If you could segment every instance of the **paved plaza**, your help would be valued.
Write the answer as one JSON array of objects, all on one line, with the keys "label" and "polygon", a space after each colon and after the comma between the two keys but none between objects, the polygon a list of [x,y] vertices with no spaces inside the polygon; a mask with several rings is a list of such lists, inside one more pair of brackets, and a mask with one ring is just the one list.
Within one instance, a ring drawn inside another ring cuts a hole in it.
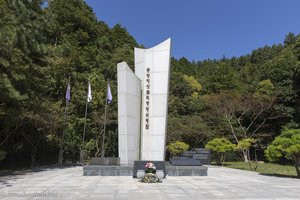
[{"label": "paved plaza", "polygon": [[208,172],[209,176],[195,177],[168,177],[161,183],[150,184],[142,183],[131,177],[118,177],[82,176],[82,167],[77,166],[62,169],[56,168],[45,168],[36,172],[25,172],[14,175],[0,176],[0,200],[22,199],[63,200],[90,199],[105,200],[116,200],[147,199],[151,200],[168,199],[184,200],[195,199],[281,199],[289,200],[287,199],[300,199],[300,179],[274,177],[261,175],[255,172],[244,171],[220,167],[209,167]]}]

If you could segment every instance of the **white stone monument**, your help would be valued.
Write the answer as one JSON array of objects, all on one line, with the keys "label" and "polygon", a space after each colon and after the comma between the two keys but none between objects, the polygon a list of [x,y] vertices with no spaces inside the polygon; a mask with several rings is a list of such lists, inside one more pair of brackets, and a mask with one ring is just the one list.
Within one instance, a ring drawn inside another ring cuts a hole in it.
[{"label": "white stone monument", "polygon": [[171,39],[168,39],[153,48],[145,49],[135,48],[135,72],[134,74],[125,62],[119,63],[117,67],[118,69],[118,128],[120,165],[132,165],[135,160],[141,160],[164,161],[165,156],[167,119],[168,97],[170,62],[170,55]]}]

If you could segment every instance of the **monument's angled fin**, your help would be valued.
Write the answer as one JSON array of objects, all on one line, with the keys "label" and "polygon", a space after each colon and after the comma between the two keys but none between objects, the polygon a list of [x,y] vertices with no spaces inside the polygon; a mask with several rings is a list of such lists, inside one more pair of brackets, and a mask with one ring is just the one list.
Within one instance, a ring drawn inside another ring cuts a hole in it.
[{"label": "monument's angled fin", "polygon": [[120,165],[128,165],[133,164],[134,160],[139,160],[140,154],[140,115],[141,93],[141,81],[134,73],[127,64],[126,62],[122,62],[117,64],[118,86],[118,130],[119,144],[118,142],[119,150]]},{"label": "monument's angled fin", "polygon": [[164,41],[157,45],[147,49],[135,47],[134,48],[135,51],[139,51],[139,50],[143,51],[158,50],[169,50],[171,45],[171,38],[169,38],[165,40]]},{"label": "monument's angled fin", "polygon": [[[171,42],[171,38],[168,38],[159,44],[153,47],[146,49],[136,47],[134,48],[134,52],[135,58],[134,56],[135,62],[135,73],[142,81],[145,69],[145,61],[148,62],[146,61],[152,58],[146,58],[146,54],[153,53],[160,54],[163,52],[169,53],[168,54],[169,58],[170,56]],[[168,66],[170,64],[169,62]],[[142,84],[143,86],[143,81]],[[157,67],[159,67],[158,65]]]}]

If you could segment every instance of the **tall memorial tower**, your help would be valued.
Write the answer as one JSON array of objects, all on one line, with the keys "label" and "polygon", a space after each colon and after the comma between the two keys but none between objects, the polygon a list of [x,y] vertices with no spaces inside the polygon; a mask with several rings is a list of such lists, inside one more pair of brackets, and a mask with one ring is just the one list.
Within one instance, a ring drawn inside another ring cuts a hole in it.
[{"label": "tall memorial tower", "polygon": [[170,55],[171,39],[169,38],[155,47],[148,49],[134,48],[135,60],[135,73],[131,70],[125,62],[117,64],[118,72],[118,118],[119,156],[121,165],[132,165],[135,160],[141,160],[164,161],[166,148],[167,111],[168,105],[168,95],[170,68]]}]

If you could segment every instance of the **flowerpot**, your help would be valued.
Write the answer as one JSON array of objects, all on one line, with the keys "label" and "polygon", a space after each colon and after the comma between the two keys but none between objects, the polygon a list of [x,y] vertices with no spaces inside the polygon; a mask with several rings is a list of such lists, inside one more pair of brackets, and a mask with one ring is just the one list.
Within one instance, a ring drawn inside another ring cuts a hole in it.
[{"label": "flowerpot", "polygon": [[156,173],[157,178],[159,179],[163,179],[165,176],[164,171],[162,170],[157,170]]},{"label": "flowerpot", "polygon": [[137,173],[137,179],[142,179],[144,177],[145,173],[145,171],[143,170],[138,170]]}]

